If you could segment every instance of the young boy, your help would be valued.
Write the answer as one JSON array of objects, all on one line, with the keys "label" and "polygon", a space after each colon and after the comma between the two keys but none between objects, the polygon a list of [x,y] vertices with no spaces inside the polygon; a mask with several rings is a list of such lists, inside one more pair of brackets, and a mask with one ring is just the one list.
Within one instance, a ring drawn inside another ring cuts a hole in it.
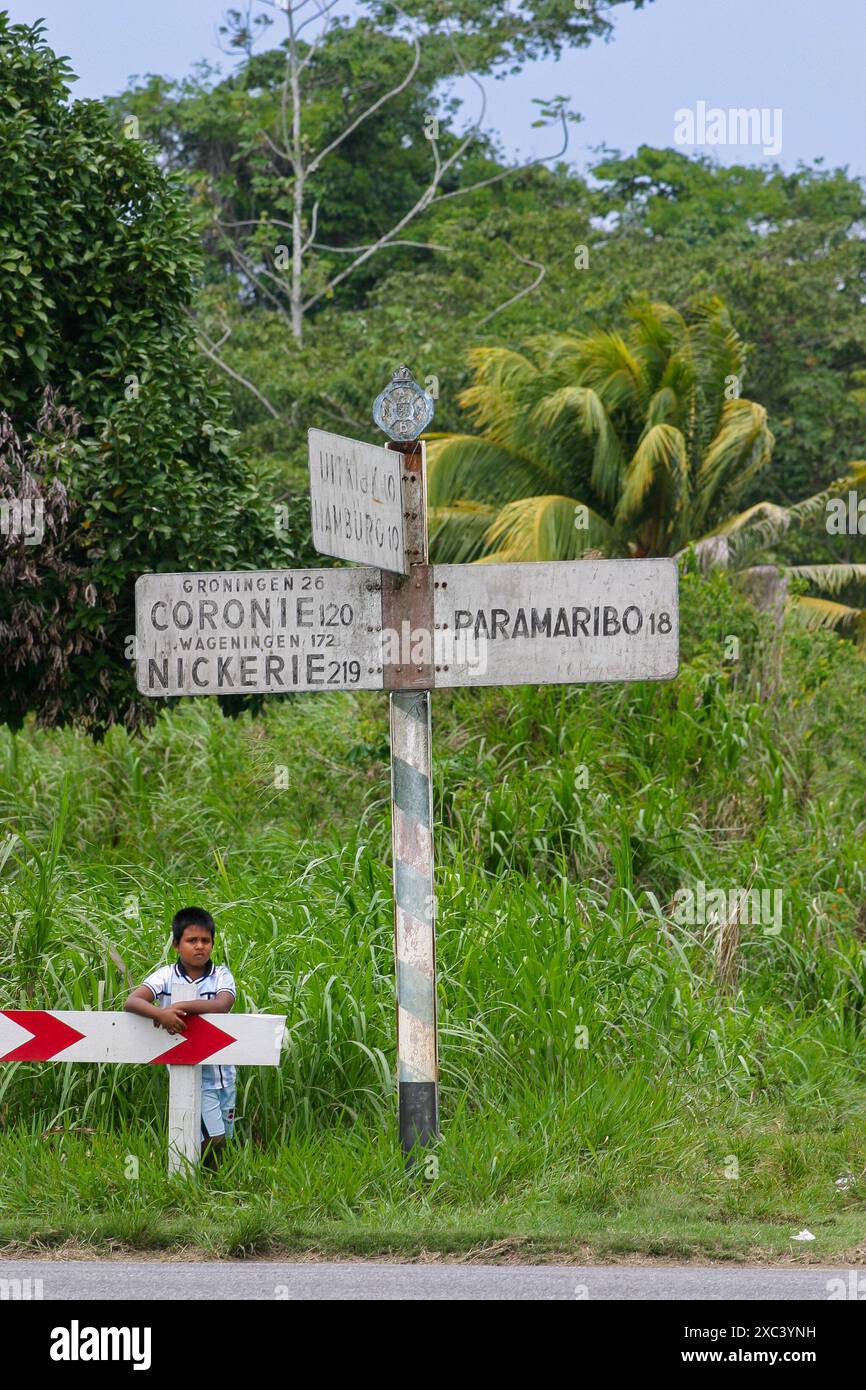
[{"label": "young boy", "polygon": [[[227,967],[210,963],[216,933],[212,916],[202,908],[188,907],[179,911],[172,920],[173,943],[179,958],[177,962],[155,969],[127,999],[123,1009],[152,1019],[155,1026],[162,1026],[171,1034],[184,1033],[186,1015],[230,1012],[236,997],[235,981]],[[233,1134],[236,1094],[236,1070],[234,1066],[203,1065],[202,1070],[202,1159],[206,1167],[216,1168],[220,1151]],[[197,997],[171,1005],[172,981],[195,983]]]}]

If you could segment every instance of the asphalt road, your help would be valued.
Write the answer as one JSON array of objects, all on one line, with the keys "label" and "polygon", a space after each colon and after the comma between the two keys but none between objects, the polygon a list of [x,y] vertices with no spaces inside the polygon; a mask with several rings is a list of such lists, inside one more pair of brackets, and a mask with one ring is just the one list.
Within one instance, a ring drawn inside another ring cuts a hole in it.
[{"label": "asphalt road", "polygon": [[[216,1262],[0,1260],[0,1299],[18,1296],[40,1297],[50,1300],[136,1299],[162,1302],[169,1299],[374,1301],[381,1300],[626,1300],[630,1301],[733,1300],[827,1301],[831,1296],[849,1298],[858,1278],[866,1295],[866,1271],[835,1268],[654,1267],[533,1265],[389,1264],[376,1262],[282,1263],[268,1261]],[[31,1283],[20,1288],[2,1282],[18,1279]]]}]

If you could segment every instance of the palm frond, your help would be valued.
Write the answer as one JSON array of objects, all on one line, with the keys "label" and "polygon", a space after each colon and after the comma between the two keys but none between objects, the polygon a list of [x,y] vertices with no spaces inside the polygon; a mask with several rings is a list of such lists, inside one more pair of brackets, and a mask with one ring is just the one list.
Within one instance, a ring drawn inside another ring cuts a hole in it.
[{"label": "palm frond", "polygon": [[498,511],[495,506],[471,501],[460,501],[448,506],[428,508],[429,548],[431,563],[469,563],[480,555],[484,546],[484,535]]},{"label": "palm frond", "polygon": [[688,331],[683,317],[673,306],[638,297],[628,307],[628,315],[634,325],[630,338],[647,380],[656,390],[662,384],[671,358],[687,339]]},{"label": "palm frond", "polygon": [[791,509],[768,501],[763,501],[753,505],[721,522],[708,534],[734,536],[748,527],[766,537],[768,544],[786,532],[791,522]]},{"label": "palm frond", "polygon": [[[495,547],[499,553],[505,549],[514,560],[533,561],[577,559],[588,549],[608,550],[616,545],[615,531],[597,512],[573,498],[555,495],[518,499],[504,507],[488,529],[485,538],[485,548]],[[579,528],[575,525],[580,507],[584,507],[588,526]]]},{"label": "palm frond", "polygon": [[694,420],[696,408],[696,377],[694,363],[690,352],[684,351],[672,355],[666,366],[658,390],[669,389],[674,395],[677,402],[677,414],[671,417],[671,423],[677,423],[687,437],[690,455],[699,456],[692,442],[694,434]]},{"label": "palm frond", "polygon": [[536,360],[545,373],[556,379],[566,382],[578,378],[586,362],[588,337],[581,335],[554,332],[534,335],[527,339],[525,345],[535,356]]},{"label": "palm frond", "polygon": [[595,389],[609,414],[624,409],[641,414],[645,411],[650,395],[650,390],[638,355],[620,334],[613,332],[602,332],[588,336],[585,346],[585,360],[581,373],[581,384]]},{"label": "palm frond", "polygon": [[543,466],[534,460],[519,456],[488,438],[469,435],[444,435],[427,444],[427,477],[428,505],[432,508],[451,505],[458,501],[475,501],[500,507],[515,498],[549,491],[551,479]]},{"label": "palm frond", "polygon": [[709,533],[735,537],[743,532],[742,541],[756,547],[764,547],[775,544],[791,527],[804,525],[826,512],[828,500],[866,484],[866,461],[856,460],[851,463],[847,474],[835,480],[823,491],[790,506],[785,506],[765,501],[754,504],[740,513],[726,519]]},{"label": "palm frond", "polygon": [[698,469],[694,499],[693,526],[703,530],[713,510],[721,510],[725,503],[738,497],[756,474],[769,464],[775,439],[767,423],[767,413],[764,407],[753,402],[741,399],[726,401],[721,413],[720,427],[705,453]]},{"label": "palm frond", "polygon": [[570,385],[562,387],[545,395],[537,404],[531,416],[532,423],[543,430],[555,432],[572,417],[577,419],[583,434],[594,440],[591,481],[595,491],[603,501],[612,504],[618,495],[624,464],[624,457],[620,441],[601,400],[596,392],[587,387]]},{"label": "palm frond", "polygon": [[640,326],[642,336],[653,339],[662,346],[682,341],[687,335],[688,329],[683,315],[671,304],[661,301],[654,301],[639,295],[629,305],[627,311],[629,318]]},{"label": "palm frond", "polygon": [[654,491],[657,495],[654,520],[664,522],[670,520],[688,491],[688,463],[685,441],[681,431],[668,424],[658,424],[647,428],[627,468],[616,514],[617,521],[628,523],[640,520],[650,493]]},{"label": "palm frond", "polygon": [[836,594],[853,582],[866,580],[866,564],[848,563],[812,564],[790,566],[786,567],[789,574],[802,578],[829,593]]},{"label": "palm frond", "polygon": [[741,385],[745,373],[746,359],[745,344],[733,325],[727,308],[717,296],[710,296],[698,300],[692,307],[693,323],[689,338],[697,388],[696,413],[697,446],[702,455],[720,428],[729,388],[735,379]]},{"label": "palm frond", "polygon": [[651,426],[664,423],[678,424],[681,410],[681,403],[675,391],[668,385],[663,385],[654,394],[649,403],[647,411],[647,424]]},{"label": "palm frond", "polygon": [[852,626],[863,627],[864,610],[824,599],[797,595],[791,599],[791,608],[800,618],[808,629],[813,631]]},{"label": "palm frond", "polygon": [[474,373],[474,383],[459,394],[458,403],[473,415],[475,426],[496,442],[512,445],[524,410],[526,393],[538,382],[539,370],[524,354],[502,347],[483,347],[470,350],[466,357]]},{"label": "palm frond", "polygon": [[792,505],[788,510],[791,518],[790,524],[802,525],[822,514],[826,515],[828,502],[841,499],[841,495],[863,487],[866,483],[866,460],[854,460],[848,466],[849,470],[847,474],[835,480],[823,491]]}]

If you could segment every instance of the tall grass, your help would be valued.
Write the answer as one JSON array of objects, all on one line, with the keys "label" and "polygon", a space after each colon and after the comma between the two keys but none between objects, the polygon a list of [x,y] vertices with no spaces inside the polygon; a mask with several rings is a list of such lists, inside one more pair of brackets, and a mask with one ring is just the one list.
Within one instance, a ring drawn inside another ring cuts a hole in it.
[{"label": "tall grass", "polygon": [[[580,1173],[583,1198],[601,1210],[625,1171],[634,1191],[644,1164],[688,1165],[703,1125],[742,1131],[754,1114],[801,1126],[805,1115],[832,1132],[863,1111],[864,869],[864,779],[854,732],[866,707],[866,665],[836,637],[788,632],[783,683],[773,706],[758,702],[748,665],[762,638],[762,621],[719,576],[709,582],[686,576],[683,585],[683,666],[677,682],[663,685],[459,691],[433,699],[442,1106],[455,1190],[482,1205],[508,1186],[548,1183],[564,1194]],[[394,1008],[386,701],[382,695],[346,694],[274,699],[261,718],[225,719],[213,701],[189,701],[167,711],[140,737],[116,728],[96,747],[70,731],[0,731],[0,847],[0,959],[5,1007],[120,1008],[128,989],[168,955],[168,926],[175,909],[194,901],[210,908],[219,926],[215,958],[229,962],[239,984],[238,1009],[286,1013],[289,1033],[280,1068],[240,1070],[240,1134],[292,1167],[328,1144],[330,1177],[314,1162],[307,1176],[332,1216],[339,1207],[335,1145],[367,1145],[394,1132]],[[0,1069],[0,1123],[22,1172],[21,1136],[54,1133],[164,1136],[166,1076],[158,1068],[16,1064]],[[678,926],[670,909],[677,889],[697,880],[722,888],[756,883],[784,893],[784,927],[777,937],[743,924],[733,943],[733,969],[721,979],[717,925]],[[741,663],[720,659],[725,636],[741,635]],[[364,1183],[355,1175],[341,1189],[347,1211]],[[381,1154],[375,1172],[399,1173]]]}]

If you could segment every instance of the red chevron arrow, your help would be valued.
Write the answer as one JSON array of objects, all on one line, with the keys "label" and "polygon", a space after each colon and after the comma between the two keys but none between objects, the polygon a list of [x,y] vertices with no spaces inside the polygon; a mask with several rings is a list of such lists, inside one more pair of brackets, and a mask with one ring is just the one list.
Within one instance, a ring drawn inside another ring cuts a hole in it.
[{"label": "red chevron arrow", "polygon": [[50,1060],[74,1043],[82,1039],[84,1035],[49,1012],[36,1010],[2,1010],[4,1015],[33,1035],[30,1039],[17,1048],[0,1057],[0,1061],[41,1061]]},{"label": "red chevron arrow", "polygon": [[187,1015],[183,1042],[174,1046],[151,1060],[151,1065],[164,1063],[172,1065],[194,1065],[199,1064],[237,1039],[209,1022],[201,1015]]}]

